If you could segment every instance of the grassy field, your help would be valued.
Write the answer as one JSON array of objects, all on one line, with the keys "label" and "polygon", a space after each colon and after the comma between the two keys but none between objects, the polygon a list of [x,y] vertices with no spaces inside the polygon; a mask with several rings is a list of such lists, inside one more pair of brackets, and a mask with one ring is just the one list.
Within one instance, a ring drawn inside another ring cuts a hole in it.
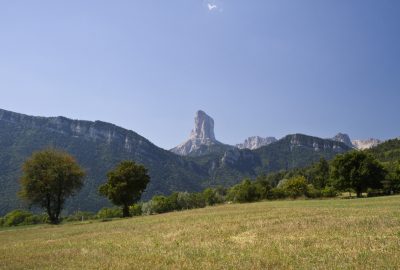
[{"label": "grassy field", "polygon": [[31,227],[24,227],[0,231],[0,269],[277,269],[400,269],[400,196],[376,198],[348,200],[326,200],[263,202],[259,203],[227,205],[189,211],[106,222],[78,223],[55,226],[46,225]]}]

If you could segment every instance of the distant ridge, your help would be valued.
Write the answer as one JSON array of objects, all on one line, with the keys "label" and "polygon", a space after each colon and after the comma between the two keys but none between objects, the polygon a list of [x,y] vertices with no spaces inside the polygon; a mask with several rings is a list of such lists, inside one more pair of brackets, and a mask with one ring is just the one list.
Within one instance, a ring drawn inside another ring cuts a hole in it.
[{"label": "distant ridge", "polygon": [[343,143],[300,134],[289,135],[277,141],[254,150],[241,149],[218,142],[215,137],[212,118],[199,111],[196,115],[196,124],[189,141],[190,147],[181,149],[190,149],[188,156],[178,155],[158,147],[145,138],[134,132],[106,122],[74,120],[63,117],[36,117],[12,112],[0,109],[0,198],[0,216],[13,209],[26,207],[16,196],[19,187],[18,180],[21,174],[21,165],[33,152],[49,147],[59,148],[72,154],[88,173],[83,190],[67,203],[67,212],[79,210],[96,211],[105,206],[109,206],[109,202],[98,195],[98,186],[105,181],[107,171],[123,160],[133,160],[146,166],[149,170],[151,182],[143,198],[147,199],[156,194],[169,194],[176,191],[200,191],[207,187],[222,185],[229,186],[237,183],[247,176],[253,178],[260,174],[299,167],[307,166],[323,157],[327,159],[351,149]]}]

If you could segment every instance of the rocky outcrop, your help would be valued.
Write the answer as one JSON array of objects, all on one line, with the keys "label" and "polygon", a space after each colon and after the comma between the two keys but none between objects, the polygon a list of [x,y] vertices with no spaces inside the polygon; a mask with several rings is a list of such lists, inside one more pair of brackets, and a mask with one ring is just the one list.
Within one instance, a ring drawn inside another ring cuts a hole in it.
[{"label": "rocky outcrop", "polygon": [[352,141],[349,136],[349,135],[341,133],[339,133],[332,139],[335,141],[343,142],[344,143],[348,146],[359,150],[364,150],[369,149],[375,147],[383,142],[382,140],[372,138],[365,140],[354,140]]},{"label": "rocky outcrop", "polygon": [[278,140],[274,137],[268,137],[264,138],[259,136],[252,136],[254,137],[250,137],[245,140],[244,143],[238,144],[236,146],[237,148],[242,149],[247,149],[254,150],[264,146],[268,145],[277,141]]},{"label": "rocky outcrop", "polygon": [[334,137],[331,139],[335,141],[341,142],[352,148],[353,148],[353,145],[351,140],[348,134],[340,133],[339,133]]},{"label": "rocky outcrop", "polygon": [[371,139],[363,140],[353,140],[352,143],[356,149],[363,150],[370,149],[377,146],[382,143],[382,141],[378,139],[370,138]]},{"label": "rocky outcrop", "polygon": [[195,126],[190,135],[189,139],[185,142],[170,150],[172,152],[179,155],[184,156],[192,155],[193,156],[204,155],[215,149],[219,150],[225,146],[229,147],[216,140],[214,130],[214,120],[203,111],[199,110],[196,114],[195,119]]}]

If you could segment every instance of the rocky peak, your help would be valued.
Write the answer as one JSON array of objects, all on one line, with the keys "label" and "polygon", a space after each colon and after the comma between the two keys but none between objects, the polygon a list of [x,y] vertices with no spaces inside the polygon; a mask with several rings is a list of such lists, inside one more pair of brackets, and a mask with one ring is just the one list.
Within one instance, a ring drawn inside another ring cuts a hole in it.
[{"label": "rocky peak", "polygon": [[352,148],[353,148],[353,145],[351,140],[348,134],[340,133],[339,133],[334,137],[331,139],[335,141],[341,142]]},{"label": "rocky peak", "polygon": [[254,137],[250,137],[245,140],[244,143],[239,144],[235,145],[240,149],[247,149],[254,150],[264,146],[268,145],[277,141],[278,140],[274,137],[266,137],[266,138],[258,136],[252,136]]},{"label": "rocky peak", "polygon": [[214,131],[214,120],[203,111],[199,110],[196,114],[195,119],[195,126],[191,133],[190,138],[192,140],[199,140],[202,142],[214,142],[216,141]]},{"label": "rocky peak", "polygon": [[215,150],[216,151],[220,151],[226,148],[232,148],[232,146],[228,146],[221,143],[216,140],[214,132],[214,120],[203,111],[199,110],[196,114],[195,119],[195,126],[190,135],[189,139],[185,142],[170,150],[171,151],[176,154],[184,156],[190,155],[195,156],[204,155]]}]

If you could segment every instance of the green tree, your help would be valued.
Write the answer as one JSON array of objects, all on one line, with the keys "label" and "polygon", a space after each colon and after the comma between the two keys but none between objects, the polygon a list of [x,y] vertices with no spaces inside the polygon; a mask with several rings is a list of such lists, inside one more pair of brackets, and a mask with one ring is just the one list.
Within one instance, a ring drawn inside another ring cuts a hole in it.
[{"label": "green tree", "polygon": [[330,174],[330,167],[328,162],[323,158],[321,158],[319,162],[315,164],[311,170],[312,177],[309,177],[312,179],[311,182],[316,189],[321,189],[325,187],[328,183]]},{"label": "green tree", "polygon": [[354,189],[358,197],[362,197],[362,192],[365,192],[368,188],[377,189],[382,187],[382,182],[385,178],[386,172],[382,164],[372,156],[364,152],[354,151],[342,155],[338,155],[332,162],[331,179],[333,186],[339,190],[343,190]]},{"label": "green tree", "polygon": [[218,201],[217,195],[215,190],[211,188],[208,188],[203,191],[203,194],[206,204],[210,206],[214,205],[219,202]]},{"label": "green tree", "polygon": [[23,164],[23,174],[21,180],[21,189],[19,193],[20,197],[28,201],[32,205],[36,205],[45,209],[52,224],[58,224],[60,214],[67,198],[73,195],[82,188],[83,184],[84,172],[73,158],[67,153],[52,149],[35,153]]},{"label": "green tree", "polygon": [[242,203],[247,202],[253,202],[259,200],[259,195],[257,194],[257,190],[255,186],[251,181],[250,179],[245,179],[240,183],[232,187],[229,191],[227,196],[230,201]]},{"label": "green tree", "polygon": [[396,193],[400,191],[400,161],[396,162],[390,162],[387,166],[386,168],[388,172],[386,179],[383,183],[384,188],[385,192],[390,193],[396,192]]},{"label": "green tree", "polygon": [[284,182],[282,186],[282,188],[290,197],[295,198],[306,195],[308,190],[308,183],[305,177],[301,176],[298,176],[291,178]]},{"label": "green tree", "polygon": [[146,188],[150,180],[147,170],[143,165],[139,165],[132,161],[123,161],[113,170],[107,173],[108,181],[99,187],[100,194],[108,198],[114,204],[122,207],[123,217],[130,217],[129,206],[139,201],[143,192]]}]

